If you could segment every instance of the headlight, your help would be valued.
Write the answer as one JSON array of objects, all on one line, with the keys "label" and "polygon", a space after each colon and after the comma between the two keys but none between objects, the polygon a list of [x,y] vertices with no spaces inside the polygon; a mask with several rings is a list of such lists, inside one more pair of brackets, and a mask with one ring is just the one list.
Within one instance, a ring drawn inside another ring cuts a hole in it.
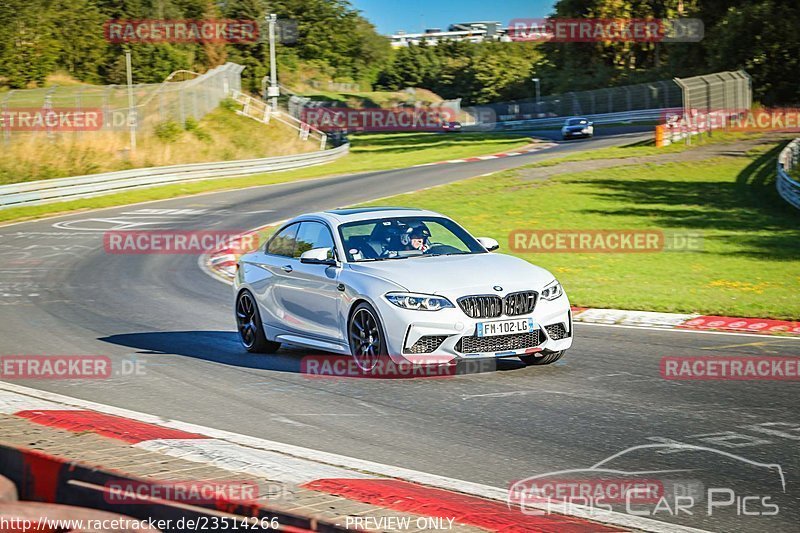
[{"label": "headlight", "polygon": [[541,292],[540,297],[545,300],[553,300],[559,297],[563,294],[563,290],[560,284],[556,280],[550,284]]},{"label": "headlight", "polygon": [[397,306],[406,309],[414,310],[435,311],[445,308],[452,308],[455,306],[447,299],[442,297],[430,295],[411,293],[388,293],[385,296],[388,301]]}]

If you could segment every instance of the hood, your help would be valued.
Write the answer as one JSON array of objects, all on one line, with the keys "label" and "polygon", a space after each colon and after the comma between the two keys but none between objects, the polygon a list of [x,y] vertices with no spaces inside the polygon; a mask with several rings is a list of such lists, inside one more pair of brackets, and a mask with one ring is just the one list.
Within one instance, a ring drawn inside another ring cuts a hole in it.
[{"label": "hood", "polygon": [[352,263],[348,264],[353,271],[380,277],[400,285],[410,292],[447,295],[458,295],[494,293],[493,287],[497,285],[503,287],[503,293],[529,289],[540,290],[555,277],[548,271],[516,257],[493,253],[483,254],[446,256],[434,257],[416,257],[375,262]]}]

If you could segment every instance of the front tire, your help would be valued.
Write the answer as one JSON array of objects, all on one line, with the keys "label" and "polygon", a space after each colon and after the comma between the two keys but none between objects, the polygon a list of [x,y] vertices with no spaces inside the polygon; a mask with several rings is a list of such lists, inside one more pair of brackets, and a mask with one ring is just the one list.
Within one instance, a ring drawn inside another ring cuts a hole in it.
[{"label": "front tire", "polygon": [[386,342],[378,314],[370,304],[363,302],[355,307],[348,322],[348,336],[351,353],[357,366],[364,372],[369,372],[373,370],[381,357],[387,354]]},{"label": "front tire", "polygon": [[519,356],[520,360],[527,366],[540,365],[545,365],[553,363],[558,360],[562,357],[565,351],[561,350],[562,351],[551,352],[539,357],[532,355],[527,355]]},{"label": "front tire", "polygon": [[249,291],[245,290],[238,295],[236,303],[236,313],[237,325],[240,341],[245,349],[251,353],[271,353],[275,352],[280,348],[281,344],[277,342],[270,341],[266,338],[257,305],[254,297]]}]

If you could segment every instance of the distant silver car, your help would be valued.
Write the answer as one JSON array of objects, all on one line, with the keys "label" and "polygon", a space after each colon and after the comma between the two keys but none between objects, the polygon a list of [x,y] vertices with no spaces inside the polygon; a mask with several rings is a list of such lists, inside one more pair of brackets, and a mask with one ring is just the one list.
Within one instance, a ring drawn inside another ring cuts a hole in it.
[{"label": "distant silver car", "polygon": [[553,274],[516,257],[495,253],[499,243],[491,238],[474,238],[453,220],[432,211],[404,208],[358,208],[326,211],[299,216],[284,224],[262,249],[240,257],[234,284],[236,319],[242,344],[250,352],[273,352],[283,343],[354,356],[360,368],[370,370],[380,355],[388,355],[394,362],[443,363],[457,359],[491,357],[518,357],[527,364],[546,364],[557,361],[572,342],[572,321],[569,300]]},{"label": "distant silver car", "polygon": [[573,117],[566,120],[561,130],[562,138],[563,140],[579,137],[592,137],[594,133],[593,124],[594,123],[585,118],[579,117]]}]

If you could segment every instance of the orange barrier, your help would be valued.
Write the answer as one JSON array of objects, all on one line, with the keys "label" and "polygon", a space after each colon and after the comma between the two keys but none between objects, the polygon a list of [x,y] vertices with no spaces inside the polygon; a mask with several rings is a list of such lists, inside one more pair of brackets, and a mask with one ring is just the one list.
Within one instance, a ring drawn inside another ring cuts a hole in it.
[{"label": "orange barrier", "polygon": [[666,146],[665,141],[665,133],[666,125],[657,125],[655,128],[655,143],[656,147],[661,147]]}]

